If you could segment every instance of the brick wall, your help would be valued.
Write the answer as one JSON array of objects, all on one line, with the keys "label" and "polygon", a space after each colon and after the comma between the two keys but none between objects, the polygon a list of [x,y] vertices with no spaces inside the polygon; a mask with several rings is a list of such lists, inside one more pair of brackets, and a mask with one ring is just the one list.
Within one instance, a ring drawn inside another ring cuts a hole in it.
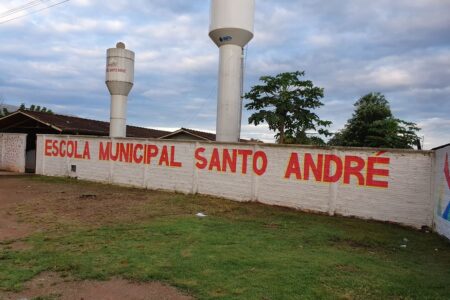
[{"label": "brick wall", "polygon": [[434,172],[435,180],[434,196],[435,200],[435,223],[436,231],[450,239],[450,146],[446,146],[436,151],[435,156],[436,156]]},{"label": "brick wall", "polygon": [[0,133],[0,170],[4,170],[8,171],[25,173],[25,162],[26,140],[26,134],[16,134]]},{"label": "brick wall", "polygon": [[155,189],[212,195],[239,201],[257,201],[272,205],[277,205],[318,212],[394,222],[416,227],[432,226],[433,221],[432,178],[433,152],[425,152],[391,150],[387,152],[373,149],[356,149],[283,146],[261,144],[255,145],[132,139],[50,136],[38,136],[37,149],[37,174],[53,176],[71,176],[81,179]]}]

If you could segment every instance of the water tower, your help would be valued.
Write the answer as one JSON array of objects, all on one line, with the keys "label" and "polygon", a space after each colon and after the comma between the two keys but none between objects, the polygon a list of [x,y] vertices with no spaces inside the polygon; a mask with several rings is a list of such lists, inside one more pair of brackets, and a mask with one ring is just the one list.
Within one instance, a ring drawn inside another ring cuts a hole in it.
[{"label": "water tower", "polygon": [[111,96],[110,121],[110,137],[126,137],[126,124],[127,104],[128,96],[134,84],[134,67],[135,53],[126,49],[124,43],[118,42],[115,48],[107,49],[106,83]]},{"label": "water tower", "polygon": [[240,137],[242,108],[243,56],[243,48],[253,37],[254,20],[255,0],[211,0],[211,9],[210,30],[209,35],[220,49],[219,81],[217,114],[216,135],[216,140],[222,142],[238,142]]}]

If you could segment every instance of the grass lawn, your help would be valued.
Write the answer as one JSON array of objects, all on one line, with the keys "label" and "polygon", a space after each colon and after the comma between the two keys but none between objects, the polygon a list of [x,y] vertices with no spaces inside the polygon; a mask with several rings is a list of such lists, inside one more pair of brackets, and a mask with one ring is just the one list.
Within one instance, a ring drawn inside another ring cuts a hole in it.
[{"label": "grass lawn", "polygon": [[[252,203],[238,203],[206,196],[177,194],[133,189],[60,179],[34,177],[21,179],[35,184],[52,186],[57,189],[70,188],[93,191],[100,195],[107,192],[120,195],[124,203],[137,196],[141,201],[131,203],[124,213],[124,217],[112,222],[85,222],[61,217],[49,208],[47,215],[34,216],[32,202],[17,209],[24,222],[51,222],[51,226],[24,239],[32,248],[20,251],[8,249],[7,242],[0,246],[0,290],[20,290],[24,283],[43,271],[55,271],[82,279],[104,279],[119,277],[139,281],[162,281],[177,287],[199,299],[450,299],[450,243],[434,234],[421,232],[393,225],[347,218],[316,215]],[[202,211],[209,216],[201,219],[194,215]],[[83,203],[89,205],[97,199],[85,199]]]}]

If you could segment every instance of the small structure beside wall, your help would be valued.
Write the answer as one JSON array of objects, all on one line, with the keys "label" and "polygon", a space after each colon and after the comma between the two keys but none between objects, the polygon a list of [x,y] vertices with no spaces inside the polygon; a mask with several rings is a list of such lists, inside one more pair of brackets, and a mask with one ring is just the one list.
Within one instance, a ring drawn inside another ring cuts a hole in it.
[{"label": "small structure beside wall", "polygon": [[26,154],[27,134],[18,134],[0,133],[0,170],[9,171],[14,172],[25,173],[26,163]]}]

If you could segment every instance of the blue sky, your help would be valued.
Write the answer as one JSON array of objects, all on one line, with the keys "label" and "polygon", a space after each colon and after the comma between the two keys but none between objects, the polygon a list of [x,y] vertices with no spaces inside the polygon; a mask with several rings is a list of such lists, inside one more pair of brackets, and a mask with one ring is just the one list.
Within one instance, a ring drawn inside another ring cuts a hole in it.
[{"label": "blue sky", "polygon": [[[145,0],[126,1],[72,0],[59,6],[0,25],[0,95],[6,104],[41,104],[61,113],[103,120],[109,120],[109,94],[104,83],[105,53],[107,48],[114,47],[117,41],[124,41],[136,54],[135,85],[130,95],[128,118],[130,124],[148,127],[173,129],[184,127],[215,131],[218,61],[218,50],[208,36],[209,12],[209,0]],[[307,78],[325,89],[324,107],[317,111],[321,117],[333,122],[332,131],[340,129],[351,116],[354,102],[361,96],[372,91],[385,94],[395,115],[402,119],[418,123],[427,149],[450,142],[450,0],[445,0],[256,0],[257,6],[254,40],[248,45],[245,86],[247,91],[264,75],[275,75],[281,72],[304,70]],[[257,128],[246,123],[250,112],[243,112],[243,137],[273,141],[273,134],[264,125]],[[27,3],[32,0],[0,1],[0,13]],[[62,0],[45,0],[34,9],[44,8]],[[20,14],[0,18],[1,23]]]}]

